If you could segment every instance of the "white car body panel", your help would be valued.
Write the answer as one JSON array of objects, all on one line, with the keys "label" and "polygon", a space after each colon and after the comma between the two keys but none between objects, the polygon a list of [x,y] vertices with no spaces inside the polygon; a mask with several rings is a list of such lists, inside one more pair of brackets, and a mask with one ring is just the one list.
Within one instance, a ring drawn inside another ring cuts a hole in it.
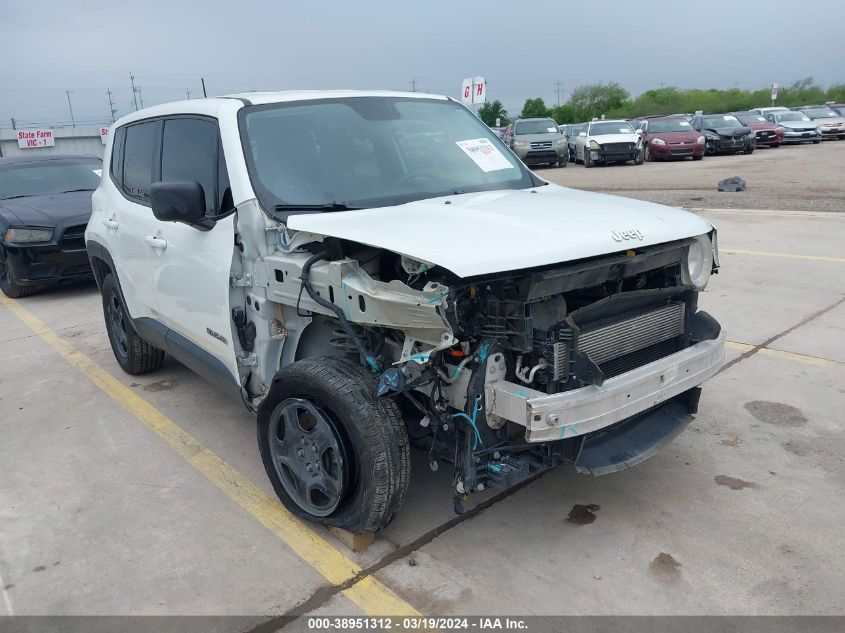
[{"label": "white car body panel", "polygon": [[[286,223],[290,229],[350,240],[388,250],[443,267],[462,277],[529,268],[574,260],[701,235],[712,231],[712,225],[701,217],[678,209],[631,199],[576,190],[550,184],[535,189],[485,192],[418,201],[396,206],[344,212],[292,215]],[[639,231],[642,237],[616,239],[625,231]]]}]

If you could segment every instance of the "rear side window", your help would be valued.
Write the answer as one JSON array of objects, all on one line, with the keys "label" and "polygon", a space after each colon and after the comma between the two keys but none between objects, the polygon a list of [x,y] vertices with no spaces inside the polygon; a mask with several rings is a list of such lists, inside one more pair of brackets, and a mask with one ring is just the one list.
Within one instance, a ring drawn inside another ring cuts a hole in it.
[{"label": "rear side window", "polygon": [[161,181],[191,181],[198,182],[204,190],[207,215],[216,215],[220,206],[216,183],[218,172],[218,150],[219,144],[217,126],[215,122],[203,119],[185,118],[178,118],[165,120],[162,146]]},{"label": "rear side window", "polygon": [[124,149],[123,170],[123,190],[126,195],[147,203],[150,201],[150,186],[152,182],[153,160],[155,150],[158,144],[159,122],[153,121],[130,126],[126,128]]}]

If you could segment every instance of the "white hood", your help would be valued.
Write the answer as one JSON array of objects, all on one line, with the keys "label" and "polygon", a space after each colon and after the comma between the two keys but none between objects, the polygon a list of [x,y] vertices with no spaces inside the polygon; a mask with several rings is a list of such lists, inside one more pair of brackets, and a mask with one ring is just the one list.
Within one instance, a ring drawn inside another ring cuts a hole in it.
[{"label": "white hood", "polygon": [[626,198],[571,189],[550,184],[531,190],[511,190],[465,194],[417,201],[401,205],[354,211],[293,215],[286,220],[289,229],[349,240],[385,249],[446,268],[460,277],[465,277],[534,267],[580,259],[701,235],[711,230],[711,224],[699,216],[674,208]]}]

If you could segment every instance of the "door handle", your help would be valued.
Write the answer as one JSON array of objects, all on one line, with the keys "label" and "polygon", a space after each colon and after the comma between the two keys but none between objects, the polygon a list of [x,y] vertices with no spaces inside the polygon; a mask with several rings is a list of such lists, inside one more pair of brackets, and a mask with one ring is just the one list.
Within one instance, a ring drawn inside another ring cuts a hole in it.
[{"label": "door handle", "polygon": [[102,220],[103,224],[108,228],[113,230],[117,230],[119,227],[119,222],[116,220],[107,218]]},{"label": "door handle", "polygon": [[144,241],[150,246],[159,251],[165,250],[167,246],[167,241],[162,238],[150,235],[144,237]]}]

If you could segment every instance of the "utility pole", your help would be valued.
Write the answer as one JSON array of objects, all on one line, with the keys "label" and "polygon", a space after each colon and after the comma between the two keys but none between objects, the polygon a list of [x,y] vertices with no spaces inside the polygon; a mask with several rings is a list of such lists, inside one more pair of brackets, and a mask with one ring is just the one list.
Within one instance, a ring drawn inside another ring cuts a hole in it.
[{"label": "utility pole", "polygon": [[555,82],[555,88],[557,95],[557,105],[559,108],[561,104],[561,100],[562,86],[563,86],[562,82],[558,81],[559,82]]},{"label": "utility pole", "polygon": [[140,102],[140,107],[144,109],[144,106],[141,86],[139,85],[137,89],[138,95],[138,99]]},{"label": "utility pole", "polygon": [[414,78],[408,82],[411,86],[411,91],[413,92],[417,92],[417,80]]},{"label": "utility pole", "polygon": [[66,90],[67,99],[69,107],[72,125],[74,128],[75,126],[75,122],[70,96],[70,91]]},{"label": "utility pole", "polygon": [[190,100],[191,98],[191,93],[190,89],[186,89],[186,98]]},{"label": "utility pole", "polygon": [[137,91],[134,82],[135,77],[130,71],[130,80],[132,85],[132,89],[133,97],[134,107],[136,111],[138,110],[137,93]]},{"label": "utility pole", "polygon": [[205,87],[204,77],[202,77],[201,80],[203,92],[203,96],[204,98],[207,97],[206,86]]},{"label": "utility pole", "polygon": [[116,122],[115,121],[115,118],[116,110],[113,105],[112,96],[110,89],[107,89],[107,93],[108,97],[110,111],[112,123]]}]

